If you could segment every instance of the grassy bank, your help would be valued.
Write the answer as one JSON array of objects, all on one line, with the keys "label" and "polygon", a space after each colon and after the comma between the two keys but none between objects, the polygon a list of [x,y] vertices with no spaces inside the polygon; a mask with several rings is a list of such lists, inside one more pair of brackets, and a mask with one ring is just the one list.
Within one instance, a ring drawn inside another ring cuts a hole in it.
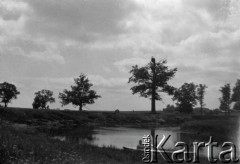
[{"label": "grassy bank", "polygon": [[110,163],[108,164],[117,163],[141,163],[141,155],[137,153],[128,152],[119,150],[111,147],[107,147],[101,148],[94,146],[85,144],[81,145],[75,143],[69,142],[63,142],[49,138],[44,134],[34,130],[30,127],[15,127],[9,124],[4,123],[0,125],[0,164],[13,163],[25,164],[42,163],[49,163],[58,164],[62,163],[65,164],[98,163]]},{"label": "grassy bank", "polygon": [[117,113],[113,112],[91,112],[85,111],[81,112],[77,111],[43,110],[30,109],[18,108],[0,108],[0,119],[8,121],[14,123],[19,123],[34,126],[44,127],[44,129],[50,129],[54,128],[58,129],[62,127],[69,128],[69,127],[90,126],[118,126],[141,127],[145,127],[152,126],[150,127],[169,126],[175,126],[190,119],[189,116],[177,114],[163,114],[160,112],[154,115],[149,112],[142,112],[138,111],[132,112],[121,112]]},{"label": "grassy bank", "polygon": [[[80,144],[73,142],[62,142],[58,140],[51,139],[44,134],[37,131],[34,128],[27,126],[20,127],[15,124],[13,125],[5,123],[0,124],[0,163],[3,164],[97,164],[139,164],[143,163],[142,160],[143,157],[142,152],[120,150],[112,147],[102,147],[102,148],[86,144]],[[158,163],[168,163],[161,157],[158,153]],[[206,158],[200,158],[200,163],[209,163]]]},{"label": "grassy bank", "polygon": [[[70,111],[48,110],[40,110],[13,108],[0,108],[0,164],[11,163],[27,164],[40,163],[55,163],[78,164],[85,163],[89,164],[102,163],[116,164],[121,163],[133,164],[142,163],[142,152],[125,151],[111,147],[104,147],[102,148],[86,144],[79,144],[78,141],[79,134],[78,134],[70,129],[74,127],[81,127],[81,131],[76,131],[81,134],[81,136],[86,137],[90,134],[93,126],[119,126],[142,127],[149,126],[153,127],[174,126],[181,126],[182,130],[193,132],[197,134],[204,133],[208,135],[215,135],[220,136],[225,140],[238,129],[238,116],[234,115],[230,116],[218,115],[201,116],[185,115],[177,113],[158,113],[155,115],[150,114],[150,112],[122,112],[118,113],[112,112],[88,112]],[[70,136],[76,136],[76,140],[67,140],[63,142],[58,140],[52,139],[47,132],[52,132],[56,135],[55,130],[57,131],[61,129]],[[160,157],[160,161],[157,163],[167,163]],[[202,163],[208,163],[206,159],[202,159]],[[83,133],[87,135],[83,136]]]},{"label": "grassy bank", "polygon": [[85,144],[81,145],[76,142],[71,141],[71,140],[64,142],[50,138],[46,132],[63,129],[72,136],[79,135],[77,134],[71,134],[71,128],[77,127],[81,127],[81,136],[84,132],[82,131],[83,127],[86,127],[86,135],[91,128],[89,127],[98,126],[129,126],[133,127],[156,126],[166,126],[168,119],[170,124],[178,123],[179,119],[172,121],[173,117],[166,116],[167,120],[159,115],[161,114],[153,115],[148,112],[122,112],[118,113],[110,112],[88,112],[70,111],[48,110],[38,110],[18,108],[0,108],[0,114],[1,123],[0,128],[0,164],[4,163],[25,163],[23,164],[32,163],[67,163],[71,164],[88,163],[130,163],[128,164],[142,163],[142,153],[140,152],[123,151],[112,147],[105,147],[101,148],[94,146]]},{"label": "grassy bank", "polygon": [[209,116],[211,117],[204,116],[206,117],[201,116],[197,117],[193,117],[191,121],[186,122],[181,125],[181,129],[185,131],[188,131],[193,132],[199,134],[204,134],[208,136],[215,136],[219,139],[222,140],[226,140],[230,139],[230,141],[234,135],[235,137],[238,132],[239,134],[239,118],[238,114],[234,114],[236,115],[227,116],[223,115],[219,116]]}]

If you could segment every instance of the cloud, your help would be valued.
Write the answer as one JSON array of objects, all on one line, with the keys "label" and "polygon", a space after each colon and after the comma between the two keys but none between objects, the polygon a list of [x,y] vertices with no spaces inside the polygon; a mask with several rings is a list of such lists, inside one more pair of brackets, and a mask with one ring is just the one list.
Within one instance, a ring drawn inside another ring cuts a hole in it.
[{"label": "cloud", "polygon": [[95,86],[100,87],[109,88],[113,88],[121,86],[126,86],[128,81],[128,79],[126,78],[104,78],[103,76],[97,75],[90,75],[88,76],[90,80]]},{"label": "cloud", "polygon": [[5,56],[12,56],[13,59],[17,54],[32,61],[47,62],[51,62],[63,64],[65,63],[65,61],[58,51],[58,43],[54,42],[50,42],[47,38],[34,37],[30,35],[26,32],[25,28],[26,23],[28,20],[28,15],[30,11],[29,5],[25,2],[13,0],[9,1],[4,0],[0,2],[0,33],[1,37],[0,42],[0,53]]},{"label": "cloud", "polygon": [[21,17],[22,13],[26,8],[26,4],[19,1],[12,1],[2,0],[0,3],[0,16],[3,20],[8,21],[16,21]]},{"label": "cloud", "polygon": [[34,61],[52,62],[54,63],[65,64],[65,59],[60,54],[56,48],[53,47],[52,48],[50,43],[47,43],[43,41],[29,39],[25,38],[26,39],[19,38],[15,38],[13,39],[8,37],[4,39],[4,42],[0,43],[1,46],[0,51],[3,55],[9,55],[13,56],[13,57],[17,55],[20,56],[30,59]]},{"label": "cloud", "polygon": [[113,36],[120,33],[124,32],[124,24],[123,22],[126,16],[131,13],[135,6],[129,1],[124,2],[119,0],[115,1],[109,0],[87,0],[89,1],[81,0],[65,0],[61,1],[55,0],[46,1],[28,0],[27,3],[32,7],[32,13],[27,24],[27,30],[33,35],[41,35],[61,39],[77,40],[81,42],[86,42],[105,38],[109,36]]},{"label": "cloud", "polygon": [[187,0],[183,0],[183,5],[184,5],[195,8],[193,9],[196,10],[203,10],[207,11],[210,15],[217,20],[222,19],[227,19],[227,18],[231,12],[230,8],[231,2],[230,0],[214,0],[210,1],[208,0],[204,0],[198,1],[200,0],[195,1]]},{"label": "cloud", "polygon": [[120,70],[118,71],[125,72],[129,72],[129,71],[133,65],[134,66],[137,65],[142,66],[147,64],[147,60],[142,58],[127,58],[129,59],[124,59],[120,61],[115,62],[114,65]]}]

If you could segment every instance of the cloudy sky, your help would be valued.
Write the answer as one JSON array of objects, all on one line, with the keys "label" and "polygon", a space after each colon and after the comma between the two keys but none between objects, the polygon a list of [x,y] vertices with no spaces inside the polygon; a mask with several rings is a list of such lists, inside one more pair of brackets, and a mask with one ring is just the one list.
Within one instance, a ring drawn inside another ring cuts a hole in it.
[{"label": "cloudy sky", "polygon": [[[117,108],[121,110],[150,110],[150,100],[132,94],[128,82],[130,66],[137,64],[143,65],[149,62],[151,56],[159,59],[167,59],[170,68],[178,67],[178,71],[175,77],[170,83],[176,87],[180,87],[185,82],[203,83],[208,86],[206,98],[207,108],[218,108],[220,93],[218,88],[226,83],[234,84],[240,76],[240,1],[234,0],[123,0],[0,0],[0,82],[7,81],[15,84],[21,93],[18,99],[13,101],[10,106],[31,107],[35,92],[42,89],[49,89],[54,91],[54,96],[57,98],[59,92],[73,84],[73,78],[85,72],[94,85],[94,89],[103,97],[93,105],[86,106],[91,110],[112,110]],[[163,102],[157,102],[157,110],[161,109],[169,103],[173,103],[170,96],[164,95]],[[57,99],[55,104],[50,104],[51,108],[62,108]],[[70,105],[64,108],[74,108]]]}]

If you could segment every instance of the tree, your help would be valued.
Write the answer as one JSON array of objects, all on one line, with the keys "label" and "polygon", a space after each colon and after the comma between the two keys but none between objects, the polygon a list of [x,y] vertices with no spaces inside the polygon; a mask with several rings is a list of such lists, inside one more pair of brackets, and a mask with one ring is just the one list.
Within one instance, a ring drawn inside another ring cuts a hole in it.
[{"label": "tree", "polygon": [[233,91],[233,92],[232,96],[231,101],[234,102],[240,101],[240,79],[238,79],[235,85],[235,86],[232,91]]},{"label": "tree", "polygon": [[233,109],[236,110],[240,110],[240,101],[238,101],[234,104]]},{"label": "tree", "polygon": [[9,102],[10,104],[13,99],[17,99],[17,95],[21,93],[19,92],[14,84],[9,84],[11,83],[3,82],[5,83],[0,83],[0,95],[1,103],[5,103],[4,104],[6,108]]},{"label": "tree", "polygon": [[170,113],[177,111],[177,108],[173,105],[168,104],[165,109],[164,107],[163,110],[165,112],[172,112]]},{"label": "tree", "polygon": [[55,102],[55,98],[53,98],[53,93],[52,91],[43,89],[44,90],[39,91],[35,93],[35,96],[33,104],[32,103],[33,108],[37,109],[41,108],[42,109],[46,109],[48,108],[47,104],[48,102],[51,103]]},{"label": "tree", "polygon": [[166,67],[167,62],[166,60],[162,60],[158,62],[155,62],[155,58],[152,57],[150,63],[143,67],[138,67],[138,65],[133,66],[131,71],[129,73],[133,75],[129,78],[129,83],[133,82],[137,84],[137,85],[132,87],[131,89],[133,94],[139,93],[140,95],[141,96],[146,98],[150,97],[151,101],[151,111],[152,113],[156,113],[155,100],[161,100],[161,98],[158,92],[165,92],[171,95],[173,95],[174,91],[175,88],[171,86],[167,83],[169,80],[173,78],[177,70],[177,68],[172,69],[168,69],[167,65]]},{"label": "tree", "polygon": [[196,92],[197,85],[196,85],[193,83],[184,83],[180,88],[175,91],[173,99],[175,102],[175,100],[177,101],[177,105],[180,111],[180,112],[187,113],[191,113],[193,111],[193,107],[197,104],[197,100],[198,98]]},{"label": "tree", "polygon": [[232,91],[233,91],[233,93],[231,99],[232,102],[236,102],[240,101],[240,79],[238,79]]},{"label": "tree", "polygon": [[233,93],[231,99],[232,102],[236,102],[235,103],[233,107],[234,110],[240,110],[240,79],[238,79],[232,91],[233,91]]},{"label": "tree", "polygon": [[219,99],[220,101],[220,110],[224,111],[228,113],[230,112],[231,96],[231,88],[229,83],[227,84],[225,84],[222,88],[221,86],[220,91],[222,95],[223,96]]},{"label": "tree", "polygon": [[204,85],[202,84],[200,84],[197,88],[197,92],[198,100],[200,105],[201,111],[202,116],[203,114],[203,107],[205,106],[204,101],[205,91],[207,87],[204,83]]},{"label": "tree", "polygon": [[93,85],[93,84],[89,82],[88,78],[83,74],[82,74],[78,77],[80,78],[74,78],[75,85],[71,86],[71,90],[64,90],[63,93],[59,93],[59,97],[61,100],[61,104],[64,105],[71,103],[75,106],[79,106],[79,110],[82,111],[82,107],[86,105],[87,104],[93,104],[95,99],[97,99],[101,97],[100,95],[97,95],[95,91],[90,89]]}]

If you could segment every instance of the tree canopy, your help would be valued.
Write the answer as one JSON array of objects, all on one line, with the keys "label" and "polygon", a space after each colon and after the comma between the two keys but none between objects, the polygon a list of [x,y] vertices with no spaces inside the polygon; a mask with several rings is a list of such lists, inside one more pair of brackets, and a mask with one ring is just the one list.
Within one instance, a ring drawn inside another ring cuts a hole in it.
[{"label": "tree canopy", "polygon": [[33,108],[37,109],[41,108],[42,109],[47,109],[47,104],[48,102],[51,103],[55,102],[55,98],[53,98],[53,93],[52,91],[43,89],[44,90],[39,91],[35,93],[35,96],[33,104],[32,103]]},{"label": "tree canopy", "polygon": [[197,97],[196,91],[197,85],[196,85],[193,83],[184,83],[182,86],[175,91],[173,99],[175,102],[175,100],[177,101],[177,105],[180,111],[180,112],[187,113],[191,113],[193,111],[193,107],[197,104],[198,95]]},{"label": "tree canopy", "polygon": [[17,99],[17,95],[21,93],[17,90],[17,89],[15,85],[10,83],[4,82],[5,83],[0,83],[0,95],[1,103],[4,103],[5,107],[7,107],[8,103],[11,103],[11,100],[16,99]]},{"label": "tree canopy", "polygon": [[95,91],[90,89],[93,85],[94,84],[90,83],[88,78],[83,74],[81,74],[78,78],[74,78],[75,85],[72,85],[70,90],[64,89],[63,93],[59,93],[59,98],[61,99],[61,103],[63,106],[68,104],[71,103],[75,106],[79,106],[79,110],[82,111],[82,107],[86,105],[87,104],[92,104],[96,101],[93,100],[100,98],[101,96],[96,93]]},{"label": "tree canopy", "polygon": [[168,66],[166,66],[167,62],[166,60],[161,60],[158,62],[155,61],[155,58],[152,57],[151,61],[145,66],[141,67],[137,66],[139,65],[132,66],[130,73],[132,75],[129,79],[129,83],[136,83],[136,85],[132,87],[131,88],[133,94],[139,93],[140,95],[141,96],[146,98],[150,97],[151,101],[151,112],[154,113],[156,112],[155,101],[156,100],[160,100],[162,99],[160,95],[159,96],[159,92],[165,92],[171,95],[173,95],[174,91],[175,88],[169,85],[168,81],[173,78],[177,70],[177,68],[172,69],[168,69]]}]

